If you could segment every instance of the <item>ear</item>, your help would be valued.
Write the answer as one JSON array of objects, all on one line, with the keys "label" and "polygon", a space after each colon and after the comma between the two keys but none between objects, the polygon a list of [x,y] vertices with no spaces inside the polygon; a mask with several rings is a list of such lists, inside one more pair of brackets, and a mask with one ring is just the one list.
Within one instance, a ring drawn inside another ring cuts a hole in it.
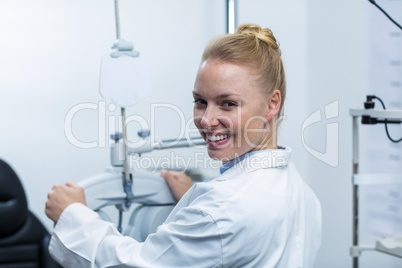
[{"label": "ear", "polygon": [[281,104],[281,95],[280,91],[276,89],[270,96],[268,100],[268,108],[266,116],[267,121],[271,121],[279,112],[279,111]]}]

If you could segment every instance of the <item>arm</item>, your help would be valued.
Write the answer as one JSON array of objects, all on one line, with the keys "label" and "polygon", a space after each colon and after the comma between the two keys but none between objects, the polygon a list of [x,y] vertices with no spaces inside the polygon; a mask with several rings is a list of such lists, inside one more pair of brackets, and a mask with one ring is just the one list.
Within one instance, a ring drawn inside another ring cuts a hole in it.
[{"label": "arm", "polygon": [[74,203],[65,209],[55,227],[49,248],[52,257],[64,267],[172,267],[215,267],[220,265],[222,261],[222,253],[220,235],[215,221],[207,214],[194,207],[186,207],[179,210],[170,222],[160,226],[155,234],[151,234],[144,243],[139,243],[130,237],[122,236],[113,225],[100,219],[96,213],[79,203]]},{"label": "arm", "polygon": [[[84,189],[75,183],[70,181],[63,185],[59,184],[55,185],[52,189],[48,194],[48,199],[46,202],[45,212],[48,217],[55,223],[57,223],[58,219],[63,211],[71,204],[76,203],[80,203],[86,205]],[[193,184],[191,178],[183,172],[177,172],[165,170],[162,170],[160,175],[165,179],[176,201],[179,201],[184,194],[191,188]]]},{"label": "arm", "polygon": [[83,188],[71,182],[64,185],[55,185],[49,193],[45,211],[48,217],[56,223],[49,247],[50,255],[64,267],[109,267],[119,265],[119,267],[212,267],[219,266],[222,262],[222,256],[221,239],[217,224],[211,216],[196,207],[176,207],[170,218],[169,222],[159,227],[155,234],[151,234],[143,243],[136,242],[133,238],[121,235],[112,223],[101,220],[98,214],[85,206],[85,197]]}]

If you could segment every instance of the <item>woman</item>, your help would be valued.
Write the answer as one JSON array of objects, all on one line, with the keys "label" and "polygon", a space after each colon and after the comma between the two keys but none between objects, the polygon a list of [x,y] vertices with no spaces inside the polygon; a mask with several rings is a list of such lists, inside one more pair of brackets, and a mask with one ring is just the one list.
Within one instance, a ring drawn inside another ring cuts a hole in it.
[{"label": "woman", "polygon": [[280,118],[285,96],[285,77],[279,47],[271,31],[252,24],[244,24],[239,27],[236,34],[220,36],[212,40],[205,49],[194,86],[194,121],[202,136],[206,140],[209,157],[222,161],[221,176],[209,182],[191,185],[191,180],[182,173],[164,171],[160,174],[165,178],[176,199],[180,200],[163,225],[141,244],[131,238],[121,236],[113,225],[99,219],[96,213],[86,207],[83,190],[75,184],[56,185],[49,194],[45,212],[56,223],[49,249],[53,257],[65,267],[107,267],[111,266],[128,267],[312,267],[320,244],[321,232],[321,216],[319,200],[303,181],[290,160],[291,148],[277,146],[277,124]]}]

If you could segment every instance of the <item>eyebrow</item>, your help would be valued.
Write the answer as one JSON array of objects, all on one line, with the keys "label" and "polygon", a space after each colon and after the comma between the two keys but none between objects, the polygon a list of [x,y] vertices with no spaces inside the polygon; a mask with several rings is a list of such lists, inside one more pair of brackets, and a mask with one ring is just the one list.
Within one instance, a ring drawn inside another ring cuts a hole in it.
[{"label": "eyebrow", "polygon": [[[237,94],[228,94],[224,93],[224,94],[219,95],[215,98],[219,99],[223,99],[235,96],[237,96]],[[198,93],[194,91],[192,92],[194,97],[201,97],[203,96]]]}]

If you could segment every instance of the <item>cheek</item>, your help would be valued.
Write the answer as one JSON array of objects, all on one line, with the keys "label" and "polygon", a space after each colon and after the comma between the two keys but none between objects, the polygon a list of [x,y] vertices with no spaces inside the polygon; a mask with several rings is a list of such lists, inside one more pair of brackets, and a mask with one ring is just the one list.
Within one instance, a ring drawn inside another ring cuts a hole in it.
[{"label": "cheek", "polygon": [[246,128],[250,130],[256,130],[263,129],[267,121],[265,117],[259,116],[254,116],[252,117],[244,123],[244,128]]},{"label": "cheek", "polygon": [[267,122],[265,117],[261,115],[255,115],[255,114],[252,116],[248,115],[244,115],[242,116],[242,120],[237,129],[242,131],[238,133],[240,134],[241,132],[241,138],[245,139],[247,137],[248,139],[261,136],[265,128]]},{"label": "cheek", "polygon": [[218,118],[220,122],[220,123],[223,127],[231,132],[235,133],[239,130],[239,126],[242,124],[239,121],[242,119],[240,115],[239,116],[237,111],[233,111],[233,112],[221,114]]},{"label": "cheek", "polygon": [[194,108],[193,115],[193,121],[195,125],[198,129],[201,129],[201,125],[202,113],[198,110]]}]

